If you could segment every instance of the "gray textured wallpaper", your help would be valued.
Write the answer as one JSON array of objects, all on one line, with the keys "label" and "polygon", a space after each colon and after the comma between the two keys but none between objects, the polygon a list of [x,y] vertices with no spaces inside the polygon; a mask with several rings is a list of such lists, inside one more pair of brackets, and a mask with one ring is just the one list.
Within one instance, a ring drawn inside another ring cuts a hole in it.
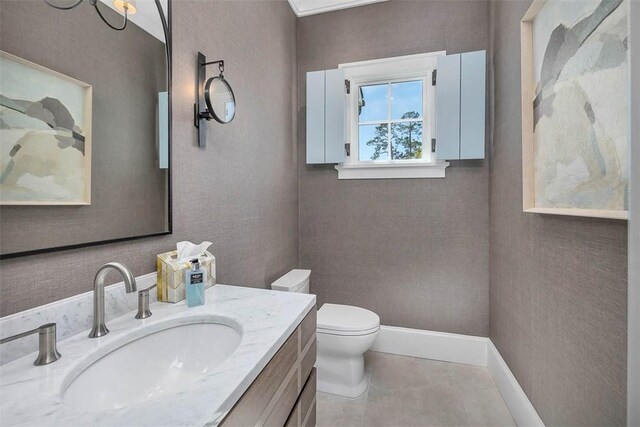
[{"label": "gray textured wallpaper", "polygon": [[[162,232],[167,230],[167,172],[158,168],[156,103],[159,91],[167,91],[165,44],[131,23],[123,32],[117,32],[104,25],[88,1],[70,11],[58,11],[41,1],[1,0],[0,5],[0,49],[92,85],[92,205],[86,206],[0,206],[0,226],[2,254]],[[110,19],[116,14],[109,9],[104,11]]]},{"label": "gray textured wallpaper", "polygon": [[[263,287],[298,264],[298,195],[294,113],[296,106],[296,41],[296,18],[286,1],[205,2],[181,0],[174,2],[173,156],[174,234],[170,236],[4,261],[0,265],[0,316],[6,315],[90,290],[95,272],[100,265],[109,261],[123,261],[138,275],[155,271],[155,254],[173,249],[178,240],[213,241],[211,251],[217,258],[218,282]],[[223,126],[211,121],[207,126],[208,148],[197,148],[192,113],[195,99],[196,55],[199,49],[210,59],[225,59],[225,76],[233,88],[237,99],[237,114],[233,123]],[[95,25],[101,29],[105,25],[96,18]]]},{"label": "gray textured wallpaper", "polygon": [[300,267],[312,269],[311,290],[318,295],[319,304],[326,302],[350,304],[368,308],[380,314],[382,324],[484,336],[488,335],[488,161],[452,161],[444,179],[338,180],[333,166],[310,166],[305,164],[305,78],[307,71],[335,68],[341,63],[444,50],[451,54],[489,48],[489,3],[484,1],[392,1],[303,18],[298,22],[298,63],[300,194]]},{"label": "gray textured wallpaper", "polygon": [[490,297],[490,336],[545,423],[550,426],[625,426],[626,391],[627,229],[625,221],[604,220],[522,213],[520,74],[520,20],[529,6],[530,1],[496,1],[493,6],[495,85],[495,132],[491,160],[490,187],[490,256],[491,274]]},{"label": "gray textured wallpaper", "polygon": [[[320,301],[353,304],[377,311],[383,324],[490,336],[547,426],[625,425],[626,349],[626,222],[522,213],[520,86],[520,20],[529,5],[529,1],[393,1],[296,20],[286,2],[212,2],[180,0],[174,13],[174,236],[5,261],[0,266],[0,315],[5,315],[89,290],[97,267],[112,259],[129,264],[137,276],[154,270],[155,254],[171,249],[179,239],[211,240],[218,262],[219,282],[263,287],[296,265],[312,269],[312,289]],[[450,53],[489,48],[493,39],[495,134],[489,161],[453,162],[445,179],[340,181],[332,167],[305,165],[305,71],[334,68],[340,63],[445,49]],[[208,124],[208,148],[197,149],[192,121],[196,53],[199,49],[212,59],[226,59],[226,75],[238,98],[237,118],[229,125]]]}]

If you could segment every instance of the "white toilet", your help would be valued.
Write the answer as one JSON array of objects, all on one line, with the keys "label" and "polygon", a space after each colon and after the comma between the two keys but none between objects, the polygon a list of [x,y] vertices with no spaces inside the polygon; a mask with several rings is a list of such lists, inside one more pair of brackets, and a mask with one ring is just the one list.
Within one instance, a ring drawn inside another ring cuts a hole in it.
[{"label": "white toilet", "polygon": [[[377,336],[380,325],[380,320],[378,315],[368,310],[352,306],[325,303],[317,312],[317,359],[316,366],[318,373],[317,391],[353,398],[360,396],[367,389],[367,381],[364,374],[364,354],[373,344]],[[305,293],[309,293],[309,284],[310,270],[294,269],[274,282],[270,287],[274,290]]]}]

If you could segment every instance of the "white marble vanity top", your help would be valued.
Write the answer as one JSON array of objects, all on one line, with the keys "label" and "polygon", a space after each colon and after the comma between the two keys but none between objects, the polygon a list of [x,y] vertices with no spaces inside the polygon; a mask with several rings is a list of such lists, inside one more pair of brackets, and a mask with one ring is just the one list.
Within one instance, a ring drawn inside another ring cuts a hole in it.
[{"label": "white marble vanity top", "polygon": [[[30,354],[0,367],[0,423],[4,426],[22,425],[41,426],[186,426],[216,425],[246,390],[300,322],[315,304],[315,296],[242,287],[216,285],[206,291],[206,304],[199,307],[187,308],[184,302],[173,304],[156,302],[151,304],[152,317],[144,320],[134,319],[135,311],[106,322],[111,332],[102,338],[88,339],[88,330],[58,342],[58,349],[63,356],[60,360],[45,366],[33,366],[36,354]],[[130,341],[147,333],[159,330],[167,321],[186,322],[195,316],[215,318],[242,330],[241,342],[233,354],[215,369],[201,377],[185,390],[127,407],[105,411],[79,411],[62,401],[63,385],[85,368],[89,359],[112,349],[124,341]]]}]

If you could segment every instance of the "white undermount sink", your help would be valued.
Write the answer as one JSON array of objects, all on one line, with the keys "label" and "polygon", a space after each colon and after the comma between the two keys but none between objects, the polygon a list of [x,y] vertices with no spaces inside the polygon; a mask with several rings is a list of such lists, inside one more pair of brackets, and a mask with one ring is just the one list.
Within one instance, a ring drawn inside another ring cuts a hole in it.
[{"label": "white undermount sink", "polygon": [[62,394],[65,403],[83,411],[115,409],[133,405],[183,390],[195,381],[221,364],[233,353],[240,343],[241,337],[240,326],[232,327],[222,323],[235,324],[230,321],[226,322],[198,319],[189,324],[183,319],[179,324],[168,322],[162,326],[132,341],[128,341],[101,356],[87,367],[73,374],[63,387]]}]

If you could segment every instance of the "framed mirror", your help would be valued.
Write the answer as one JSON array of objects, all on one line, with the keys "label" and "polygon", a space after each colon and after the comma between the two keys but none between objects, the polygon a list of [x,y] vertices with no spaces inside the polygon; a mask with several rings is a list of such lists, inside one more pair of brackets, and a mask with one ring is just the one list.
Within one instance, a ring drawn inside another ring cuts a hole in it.
[{"label": "framed mirror", "polygon": [[[57,6],[77,5],[67,10],[59,10],[43,1],[3,0],[0,6],[0,259],[9,258],[168,234],[172,231],[171,198],[171,0],[139,0],[130,2],[61,0],[51,1]],[[123,3],[132,5],[123,11]]]},{"label": "framed mirror", "polygon": [[208,79],[205,85],[205,99],[208,110],[216,121],[222,124],[225,124],[231,122],[235,116],[235,97],[232,88],[224,78],[222,74]]}]

